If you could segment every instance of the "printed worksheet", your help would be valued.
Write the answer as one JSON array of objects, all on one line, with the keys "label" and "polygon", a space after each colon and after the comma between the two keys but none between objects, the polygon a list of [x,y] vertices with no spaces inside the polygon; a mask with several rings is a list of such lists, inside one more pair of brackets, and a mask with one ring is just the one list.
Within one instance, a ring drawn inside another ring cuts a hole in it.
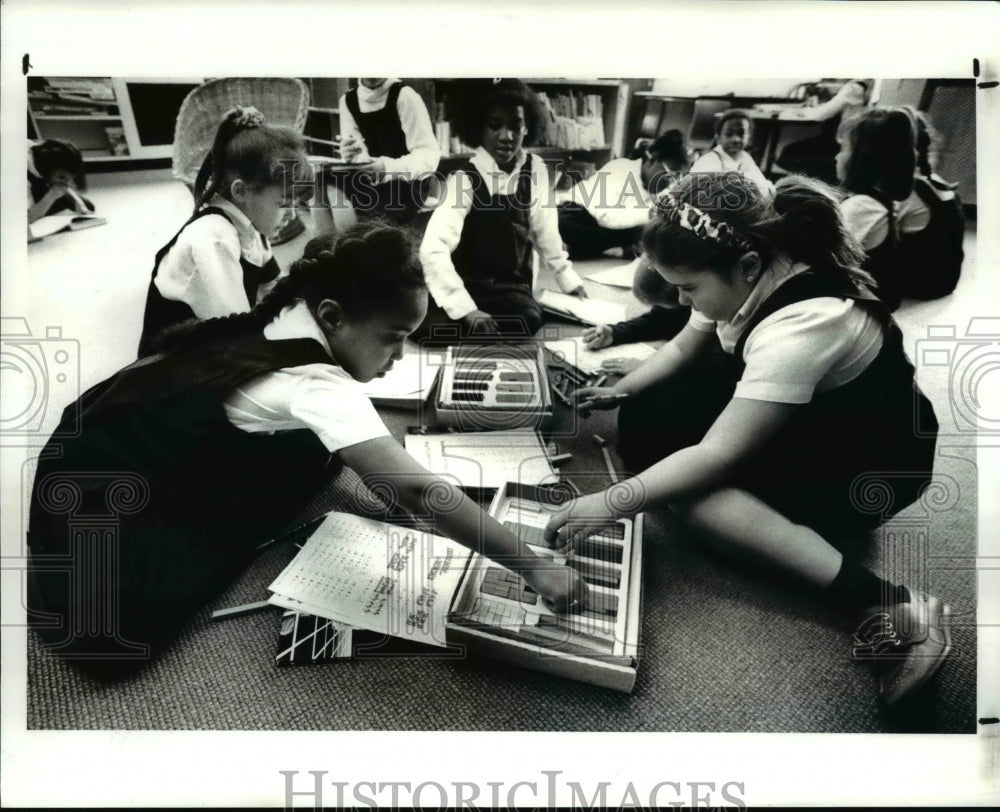
[{"label": "printed worksheet", "polygon": [[445,618],[471,552],[468,548],[445,538],[344,513],[333,512],[328,515],[292,561],[269,587],[273,593],[270,602],[283,608],[331,619],[340,623],[441,647],[445,647]]}]

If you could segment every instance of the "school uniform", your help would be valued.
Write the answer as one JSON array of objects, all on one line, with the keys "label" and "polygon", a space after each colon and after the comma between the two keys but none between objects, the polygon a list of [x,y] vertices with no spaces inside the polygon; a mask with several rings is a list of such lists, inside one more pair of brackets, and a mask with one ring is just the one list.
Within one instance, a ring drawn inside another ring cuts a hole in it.
[{"label": "school uniform", "polygon": [[681,306],[673,307],[653,306],[650,310],[631,319],[611,325],[612,337],[612,345],[673,339],[688,322],[690,315],[690,308]]},{"label": "school uniform", "polygon": [[[807,266],[778,259],[764,274],[732,321],[716,324],[692,310],[691,327],[717,333],[721,352],[706,363],[696,359],[679,379],[680,391],[667,382],[623,406],[618,420],[626,462],[642,469],[683,447],[697,443],[732,397],[796,404],[800,407],[767,446],[740,466],[728,484],[749,491],[790,519],[817,528],[846,523],[874,528],[915,500],[931,478],[937,430],[931,405],[915,385],[913,367],[904,353],[901,332],[884,307],[870,292],[851,289],[814,273]],[[913,423],[917,410],[927,431],[918,436]],[[649,431],[652,420],[635,415],[657,414],[660,428]]]},{"label": "school uniform", "polygon": [[[253,558],[257,549],[289,524],[332,476],[331,452],[388,433],[359,384],[336,366],[325,340],[303,303],[286,309],[261,331],[140,359],[83,394],[64,414],[61,430],[79,417],[79,431],[57,431],[41,456],[32,492],[28,537],[31,558],[29,600],[32,622],[56,654],[92,660],[90,667],[110,675],[146,657],[207,601],[224,589]],[[106,545],[87,532],[88,523],[118,524]],[[114,564],[90,571],[105,558]]]},{"label": "school uniform", "polygon": [[899,262],[903,271],[901,280],[902,294],[906,298],[933,299],[947,295],[954,290],[960,277],[964,254],[963,243],[965,226],[961,200],[951,185],[934,176],[930,178],[919,175],[914,178],[914,189],[910,196],[899,204],[898,220],[899,230]]},{"label": "school uniform", "polygon": [[421,178],[436,170],[440,159],[440,150],[426,106],[416,91],[395,79],[388,79],[377,88],[370,89],[362,85],[344,95],[340,102],[341,137],[363,141],[365,153],[372,158],[382,158],[385,164],[385,173],[373,185],[367,175],[352,175],[347,179],[346,192],[358,216],[383,215],[396,222],[405,223],[413,219],[421,206]]},{"label": "school uniform", "polygon": [[265,236],[258,232],[250,220],[234,203],[216,194],[208,203],[188,220],[171,240],[157,252],[148,289],[139,348],[140,357],[149,352],[153,340],[165,329],[192,318],[205,319],[249,311],[257,303],[260,287],[275,280],[281,272]]},{"label": "school uniform", "polygon": [[608,162],[591,178],[582,180],[571,189],[570,199],[558,206],[559,230],[571,259],[599,257],[610,248],[619,247],[631,254],[641,235],[641,229],[648,220],[652,199],[642,180],[642,158],[632,159],[615,159]]},{"label": "school uniform", "polygon": [[707,173],[738,172],[748,180],[754,183],[763,194],[770,196],[774,193],[773,185],[766,178],[750,154],[743,149],[735,156],[731,156],[723,150],[721,146],[717,145],[694,161],[691,167],[690,173]]},{"label": "school uniform", "polygon": [[847,231],[853,235],[866,253],[861,267],[870,273],[877,283],[876,294],[891,312],[899,307],[903,294],[905,270],[900,252],[900,236],[898,218],[898,202],[864,194],[855,194],[845,199],[841,205]]},{"label": "school uniform", "polygon": [[551,272],[562,291],[568,293],[582,285],[562,244],[555,207],[546,199],[549,189],[547,169],[540,159],[522,150],[509,174],[503,171],[485,149],[479,147],[466,165],[447,179],[444,198],[431,217],[419,251],[433,303],[417,337],[429,336],[434,325],[459,330],[458,320],[478,309],[491,314],[506,335],[530,337],[542,326],[542,310],[534,298],[533,251],[537,251],[540,265]]}]

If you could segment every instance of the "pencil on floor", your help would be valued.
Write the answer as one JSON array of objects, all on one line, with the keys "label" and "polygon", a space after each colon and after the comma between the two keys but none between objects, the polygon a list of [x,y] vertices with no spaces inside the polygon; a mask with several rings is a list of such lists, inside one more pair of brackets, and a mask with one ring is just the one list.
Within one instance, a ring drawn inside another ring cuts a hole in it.
[{"label": "pencil on floor", "polygon": [[245,604],[214,611],[211,616],[213,620],[222,620],[258,612],[274,606],[267,601]]}]

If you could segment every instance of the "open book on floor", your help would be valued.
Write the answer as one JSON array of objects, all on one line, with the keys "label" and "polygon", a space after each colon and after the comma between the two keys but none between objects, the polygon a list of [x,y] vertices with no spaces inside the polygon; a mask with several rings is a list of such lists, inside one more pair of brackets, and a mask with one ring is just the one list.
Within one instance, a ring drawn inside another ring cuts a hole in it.
[{"label": "open book on floor", "polygon": [[553,313],[588,325],[607,324],[614,324],[625,320],[626,306],[595,298],[581,299],[575,296],[546,289],[537,292],[536,299],[543,308]]},{"label": "open book on floor", "polygon": [[29,224],[29,236],[33,239],[38,239],[56,233],[64,231],[76,231],[106,224],[108,220],[93,213],[78,213],[74,212],[45,216]]}]

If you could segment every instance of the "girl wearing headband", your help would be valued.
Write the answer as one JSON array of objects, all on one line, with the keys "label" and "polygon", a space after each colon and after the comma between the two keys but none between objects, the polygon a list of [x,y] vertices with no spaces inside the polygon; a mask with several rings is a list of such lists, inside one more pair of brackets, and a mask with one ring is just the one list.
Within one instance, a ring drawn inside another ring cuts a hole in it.
[{"label": "girl wearing headband", "polygon": [[195,181],[195,212],[172,239],[157,252],[146,301],[139,355],[146,355],[154,338],[164,329],[193,317],[204,319],[249,311],[257,301],[260,287],[275,280],[280,271],[264,234],[273,233],[282,207],[286,205],[286,175],[296,171],[309,172],[302,139],[290,129],[267,125],[262,114],[253,107],[236,107],[225,116]]},{"label": "girl wearing headband", "polygon": [[583,405],[594,409],[623,403],[619,421],[622,455],[630,469],[643,472],[606,492],[586,496],[553,518],[545,532],[554,546],[564,548],[618,518],[666,506],[708,543],[737,560],[750,559],[785,574],[824,597],[857,625],[852,655],[875,662],[880,673],[880,694],[890,706],[911,693],[933,674],[949,652],[948,607],[940,599],[878,577],[831,543],[832,531],[852,527],[874,528],[917,499],[930,482],[938,427],[930,404],[916,387],[899,328],[870,288],[871,278],[857,268],[861,253],[846,231],[834,192],[815,181],[793,176],[778,182],[773,200],[738,173],[715,176],[690,176],[658,199],[642,240],[645,255],[693,313],[681,332],[641,366],[609,389],[580,389]]}]

